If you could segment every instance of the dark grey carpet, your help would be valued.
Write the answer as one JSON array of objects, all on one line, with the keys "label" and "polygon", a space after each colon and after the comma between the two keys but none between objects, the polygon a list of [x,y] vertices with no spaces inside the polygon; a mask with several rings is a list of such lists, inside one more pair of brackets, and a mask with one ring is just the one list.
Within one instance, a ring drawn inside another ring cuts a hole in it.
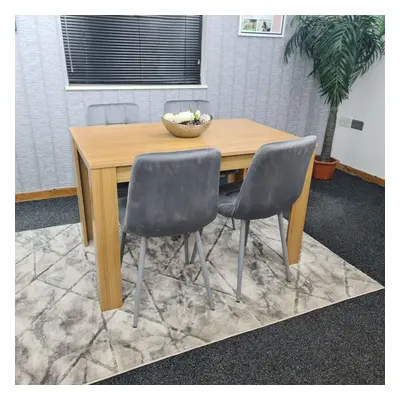
[{"label": "dark grey carpet", "polygon": [[97,384],[167,384],[171,385],[184,384],[348,384],[384,384],[384,377],[384,290],[344,302],[219,342],[115,376]]},{"label": "dark grey carpet", "polygon": [[[235,384],[293,384],[297,383],[320,384],[384,384],[384,291],[380,291],[285,321],[140,368],[103,381],[106,384],[178,384]],[[332,181],[312,181],[305,231],[340,256],[379,282],[384,285],[384,189],[337,170]],[[79,218],[76,197],[63,198],[16,204],[16,231],[25,230],[78,222]],[[119,187],[119,195],[126,193],[126,187]]]},{"label": "dark grey carpet", "polygon": [[60,225],[75,223],[79,222],[79,212],[77,199],[74,195],[73,197],[68,197],[35,201],[24,202],[15,204],[15,231],[21,231],[37,229]]},{"label": "dark grey carpet", "polygon": [[333,181],[324,181],[312,180],[311,190],[305,228],[306,232],[344,259],[383,285],[385,280],[385,273],[384,269],[385,259],[385,191],[383,187],[365,181],[340,171],[336,171]]}]

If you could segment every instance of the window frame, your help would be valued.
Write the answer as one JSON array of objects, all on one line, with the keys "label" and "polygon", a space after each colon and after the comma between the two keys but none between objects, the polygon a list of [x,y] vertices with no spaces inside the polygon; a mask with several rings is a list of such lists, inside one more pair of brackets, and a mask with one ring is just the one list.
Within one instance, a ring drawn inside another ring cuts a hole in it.
[{"label": "window frame", "polygon": [[69,80],[64,47],[63,35],[61,27],[61,15],[59,16],[60,38],[60,43],[62,47],[62,54],[65,76],[65,91],[87,91],[120,90],[165,90],[188,89],[207,89],[208,85],[206,82],[206,43],[207,37],[206,32],[206,28],[208,20],[207,15],[202,15],[202,29],[201,33],[202,37],[201,49],[200,82],[199,84],[167,84],[163,85],[157,84],[73,84],[69,83]]}]

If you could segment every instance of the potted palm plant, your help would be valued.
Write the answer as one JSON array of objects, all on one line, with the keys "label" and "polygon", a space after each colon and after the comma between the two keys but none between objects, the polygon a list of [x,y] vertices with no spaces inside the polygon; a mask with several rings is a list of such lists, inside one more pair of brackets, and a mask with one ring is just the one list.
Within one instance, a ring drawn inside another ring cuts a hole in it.
[{"label": "potted palm plant", "polygon": [[331,179],[337,164],[339,161],[331,157],[332,146],[336,124],[338,109],[343,100],[348,98],[351,87],[357,78],[366,73],[372,64],[384,55],[385,47],[385,25],[384,16],[374,15],[298,15],[293,18],[291,24],[296,30],[287,43],[284,55],[285,62],[287,62],[296,49],[313,61],[313,69],[309,76],[313,75],[319,83],[320,95],[324,97],[330,108],[321,155],[316,157],[312,176],[317,179]]}]

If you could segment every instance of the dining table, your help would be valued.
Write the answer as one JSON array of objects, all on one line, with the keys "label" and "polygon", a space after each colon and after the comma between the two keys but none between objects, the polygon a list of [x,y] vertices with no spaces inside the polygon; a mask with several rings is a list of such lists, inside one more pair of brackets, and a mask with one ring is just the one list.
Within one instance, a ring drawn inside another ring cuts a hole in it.
[{"label": "dining table", "polygon": [[[201,136],[194,138],[178,138],[169,133],[161,122],[117,125],[70,127],[75,168],[77,192],[83,244],[88,247],[90,241],[94,241],[96,257],[98,295],[102,312],[122,307],[122,287],[120,258],[117,183],[130,181],[132,164],[136,156],[144,153],[169,152],[205,148],[217,148],[221,153],[221,171],[239,170],[237,178],[242,180],[244,172],[249,166],[257,150],[264,144],[282,141],[295,140],[299,137],[250,120],[241,118],[213,120],[209,127]],[[287,240],[289,264],[299,263],[313,164],[315,155],[315,149],[308,168],[301,195],[291,208],[288,221]]]}]

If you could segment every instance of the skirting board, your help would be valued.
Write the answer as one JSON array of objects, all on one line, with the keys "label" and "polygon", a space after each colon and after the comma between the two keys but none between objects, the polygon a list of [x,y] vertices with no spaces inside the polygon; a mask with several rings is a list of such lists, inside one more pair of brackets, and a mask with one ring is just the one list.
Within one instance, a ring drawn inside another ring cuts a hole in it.
[{"label": "skirting board", "polygon": [[63,188],[41,191],[36,192],[20,193],[15,195],[15,202],[20,202],[36,200],[41,200],[45,199],[62,197],[75,196],[77,193],[76,187],[70,187],[68,188]]},{"label": "skirting board", "polygon": [[374,183],[379,185],[383,187],[385,187],[385,179],[370,174],[352,167],[340,163],[339,162],[335,168],[345,172],[358,177],[366,181]]}]

